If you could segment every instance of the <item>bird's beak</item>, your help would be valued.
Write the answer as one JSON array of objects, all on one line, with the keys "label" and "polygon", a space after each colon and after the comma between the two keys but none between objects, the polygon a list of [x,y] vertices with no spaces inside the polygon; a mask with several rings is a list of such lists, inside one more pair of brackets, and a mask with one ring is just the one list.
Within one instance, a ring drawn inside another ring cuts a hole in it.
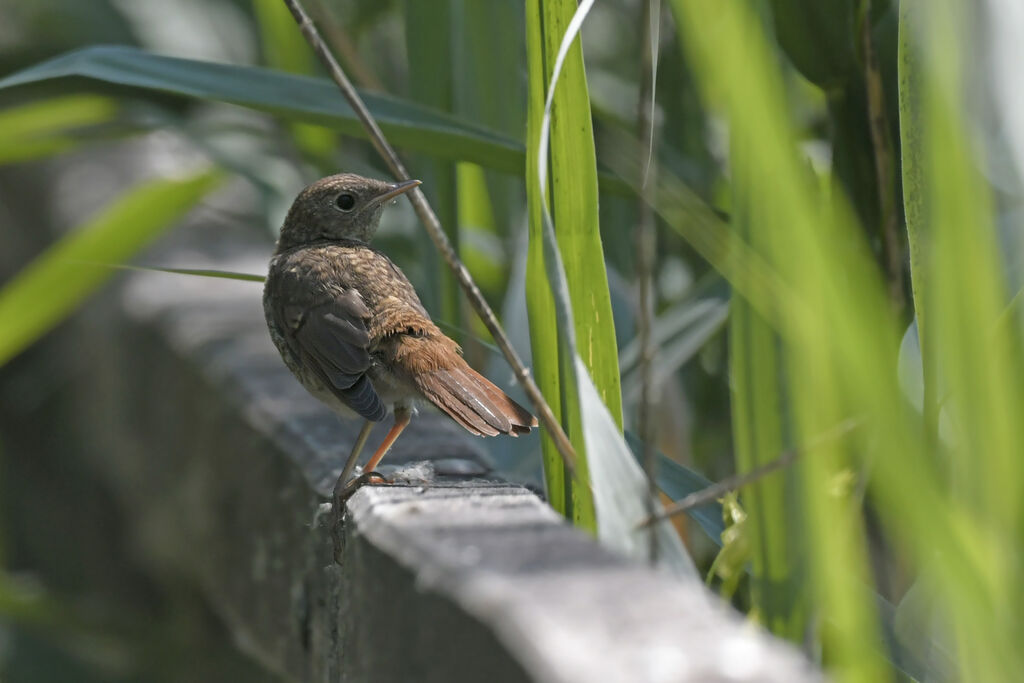
[{"label": "bird's beak", "polygon": [[421,180],[412,179],[408,180],[389,184],[387,190],[372,200],[371,204],[376,205],[381,204],[389,200],[407,192],[422,184]]}]

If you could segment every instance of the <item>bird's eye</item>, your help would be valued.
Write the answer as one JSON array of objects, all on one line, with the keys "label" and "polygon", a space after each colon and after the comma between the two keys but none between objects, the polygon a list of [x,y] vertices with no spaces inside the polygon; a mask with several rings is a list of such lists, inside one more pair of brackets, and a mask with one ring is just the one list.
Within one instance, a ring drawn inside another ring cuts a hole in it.
[{"label": "bird's eye", "polygon": [[340,210],[346,212],[351,211],[354,207],[356,203],[355,197],[351,194],[343,193],[336,198],[335,203]]}]

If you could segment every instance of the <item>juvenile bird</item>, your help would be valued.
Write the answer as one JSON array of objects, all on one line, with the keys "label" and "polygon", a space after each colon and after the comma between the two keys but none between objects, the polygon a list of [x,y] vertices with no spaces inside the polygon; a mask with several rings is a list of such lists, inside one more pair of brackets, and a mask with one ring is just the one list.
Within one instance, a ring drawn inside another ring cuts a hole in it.
[{"label": "juvenile bird", "polygon": [[[468,366],[457,345],[433,323],[406,276],[387,256],[370,246],[386,202],[420,185],[418,180],[390,183],[346,173],[325,177],[303,190],[293,203],[282,228],[265,285],[263,303],[270,334],[286,365],[309,392],[342,415],[358,414],[366,420],[334,489],[335,512],[339,515],[340,503],[373,475],[373,471],[410,420],[418,405],[432,404],[472,434],[482,436],[526,434],[538,421],[497,387]],[[363,476],[349,480],[374,422],[383,421],[391,410],[395,424],[365,466]]]}]

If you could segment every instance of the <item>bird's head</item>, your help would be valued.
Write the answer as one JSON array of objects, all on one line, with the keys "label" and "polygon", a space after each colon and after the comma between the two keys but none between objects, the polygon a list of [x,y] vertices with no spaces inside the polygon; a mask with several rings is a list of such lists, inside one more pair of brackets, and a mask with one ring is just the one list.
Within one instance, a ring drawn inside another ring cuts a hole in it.
[{"label": "bird's head", "polygon": [[282,228],[278,244],[278,251],[322,240],[339,240],[346,239],[369,243],[377,229],[384,205],[390,200],[421,184],[418,179],[392,183],[348,173],[343,173],[322,178],[304,189],[292,204]]}]

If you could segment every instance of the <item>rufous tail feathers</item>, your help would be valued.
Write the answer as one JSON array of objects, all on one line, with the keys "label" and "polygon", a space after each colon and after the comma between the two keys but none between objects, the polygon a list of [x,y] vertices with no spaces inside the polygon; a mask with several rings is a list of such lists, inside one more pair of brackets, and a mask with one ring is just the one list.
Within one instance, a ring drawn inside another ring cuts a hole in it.
[{"label": "rufous tail feathers", "polygon": [[538,423],[532,414],[509,397],[500,389],[471,368],[463,361],[453,367],[415,375],[415,381],[422,393],[435,405],[471,433],[480,436],[494,436],[500,434],[515,436],[527,433]]}]

